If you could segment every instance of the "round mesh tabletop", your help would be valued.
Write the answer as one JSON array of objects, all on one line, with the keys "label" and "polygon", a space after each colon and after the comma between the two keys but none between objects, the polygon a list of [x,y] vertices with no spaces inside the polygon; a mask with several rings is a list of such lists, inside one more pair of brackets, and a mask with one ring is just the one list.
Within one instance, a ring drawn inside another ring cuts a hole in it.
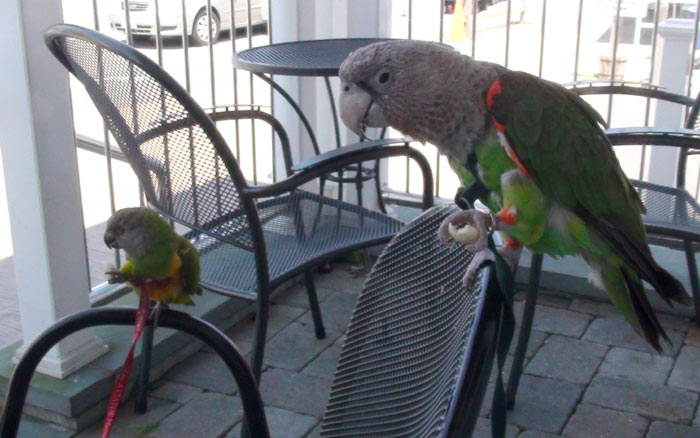
[{"label": "round mesh tabletop", "polygon": [[234,67],[257,73],[263,73],[300,76],[337,76],[339,68],[344,59],[354,50],[372,43],[385,40],[378,38],[354,38],[352,39],[332,39],[301,41],[275,44],[248,49],[235,54],[233,58]]}]

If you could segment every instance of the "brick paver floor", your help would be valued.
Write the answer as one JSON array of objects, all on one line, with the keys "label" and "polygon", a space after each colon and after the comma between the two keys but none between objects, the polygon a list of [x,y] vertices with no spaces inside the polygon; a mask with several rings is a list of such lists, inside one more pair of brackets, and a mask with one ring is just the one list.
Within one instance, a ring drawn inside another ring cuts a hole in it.
[{"label": "brick paver floor", "polygon": [[[533,332],[515,409],[508,414],[507,437],[530,438],[568,437],[573,438],[653,438],[700,437],[700,412],[697,407],[700,394],[700,330],[687,320],[669,315],[660,315],[674,343],[663,356],[651,354],[610,304],[543,293],[537,307]],[[303,286],[297,286],[276,299],[272,308],[265,367],[261,388],[272,436],[286,438],[319,438],[321,420],[347,323],[357,295],[362,289],[364,275],[354,273],[346,266],[339,266],[331,273],[317,276],[317,285],[327,329],[327,339],[315,339]],[[236,389],[220,359],[205,349],[179,365],[154,384],[149,412],[141,416],[132,414],[132,403],[125,403],[117,418],[113,437],[238,437],[242,412]],[[249,351],[253,323],[247,318],[227,332],[245,352]],[[69,432],[32,423],[22,427],[26,436],[70,436]],[[480,438],[491,437],[487,396],[474,436]],[[99,437],[100,424],[78,434],[80,438]],[[522,302],[515,302],[516,315],[522,312]]]}]

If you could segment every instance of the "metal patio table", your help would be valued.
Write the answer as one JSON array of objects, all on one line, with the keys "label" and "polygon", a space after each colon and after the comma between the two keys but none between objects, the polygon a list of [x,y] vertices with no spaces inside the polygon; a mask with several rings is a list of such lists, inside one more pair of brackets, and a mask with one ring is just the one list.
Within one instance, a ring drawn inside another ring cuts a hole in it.
[{"label": "metal patio table", "polygon": [[[314,151],[318,155],[320,151],[316,137],[308,120],[299,106],[285,90],[273,80],[272,75],[279,75],[309,77],[323,77],[329,97],[333,118],[336,147],[341,147],[339,121],[332,89],[329,78],[338,76],[340,66],[346,57],[354,50],[372,43],[387,40],[383,38],[348,38],[344,39],[330,39],[289,42],[251,48],[237,53],[233,57],[233,66],[251,72],[273,87],[290,105],[300,118],[310,138]],[[377,166],[370,168],[351,165],[344,170],[356,173],[352,176],[343,176],[342,172],[337,175],[326,175],[325,179],[338,183],[338,199],[342,199],[343,183],[356,183],[358,191],[358,205],[362,205],[362,183],[371,179],[375,179],[379,205],[382,212],[386,212],[382,198]],[[323,179],[320,186],[323,193]]]}]

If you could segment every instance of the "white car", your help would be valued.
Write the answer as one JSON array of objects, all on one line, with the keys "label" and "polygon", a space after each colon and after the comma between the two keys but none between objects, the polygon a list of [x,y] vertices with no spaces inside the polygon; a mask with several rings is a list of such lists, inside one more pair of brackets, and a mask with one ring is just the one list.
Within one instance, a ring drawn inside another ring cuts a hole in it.
[{"label": "white car", "polygon": [[[187,34],[191,36],[194,45],[206,45],[209,40],[209,23],[206,11],[207,5],[207,0],[184,0],[187,22]],[[129,0],[129,17],[132,35],[156,36],[155,0]],[[159,0],[158,5],[160,20],[161,36],[183,36],[182,0]],[[212,43],[216,42],[221,32],[231,30],[231,0],[211,0],[212,16]],[[109,20],[111,28],[117,31],[125,32],[125,0],[116,0],[109,12]],[[263,24],[267,22],[268,14],[268,0],[251,0],[251,25]],[[235,16],[235,28],[245,28],[248,24],[248,0],[234,0]]]}]

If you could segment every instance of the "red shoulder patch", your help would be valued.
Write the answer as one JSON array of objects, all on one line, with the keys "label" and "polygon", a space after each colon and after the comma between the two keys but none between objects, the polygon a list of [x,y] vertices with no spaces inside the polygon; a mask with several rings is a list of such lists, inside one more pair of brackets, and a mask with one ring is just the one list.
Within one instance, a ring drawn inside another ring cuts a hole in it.
[{"label": "red shoulder patch", "polygon": [[[486,98],[487,110],[491,111],[493,104],[493,97],[499,94],[501,94],[502,90],[500,80],[500,78],[493,81],[489,88],[487,92]],[[492,120],[496,129],[501,132],[505,132],[505,127],[492,116]]]},{"label": "red shoulder patch", "polygon": [[486,101],[488,110],[491,110],[493,105],[493,97],[496,95],[501,93],[502,91],[500,80],[500,78],[493,81],[488,90],[486,97]]}]

